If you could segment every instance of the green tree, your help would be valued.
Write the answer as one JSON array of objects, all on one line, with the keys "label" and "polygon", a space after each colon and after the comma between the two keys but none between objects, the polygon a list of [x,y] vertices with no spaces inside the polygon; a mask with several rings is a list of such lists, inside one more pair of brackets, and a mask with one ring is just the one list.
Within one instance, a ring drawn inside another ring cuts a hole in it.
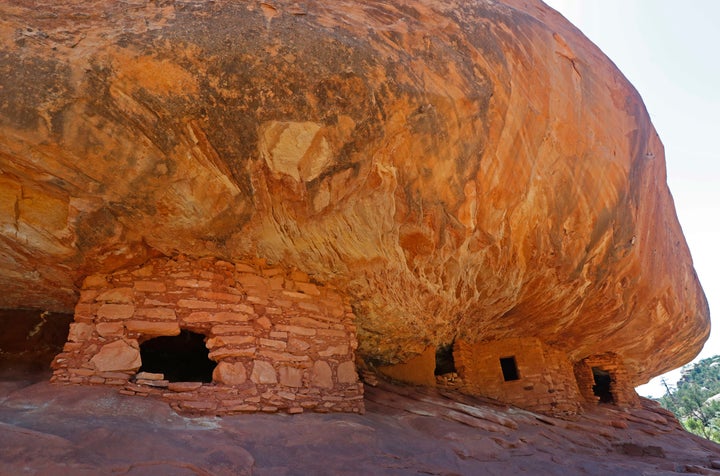
[{"label": "green tree", "polygon": [[720,443],[720,400],[711,397],[720,394],[720,356],[714,356],[683,369],[683,374],[676,387],[672,388],[667,382],[663,381],[667,393],[659,399],[662,406],[675,414],[685,429],[690,432],[711,440]]}]

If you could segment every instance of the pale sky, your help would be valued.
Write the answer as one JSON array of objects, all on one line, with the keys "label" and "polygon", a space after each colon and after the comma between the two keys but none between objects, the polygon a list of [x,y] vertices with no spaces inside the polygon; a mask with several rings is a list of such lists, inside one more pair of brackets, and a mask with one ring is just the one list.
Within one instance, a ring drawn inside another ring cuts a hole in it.
[{"label": "pale sky", "polygon": [[[665,147],[669,187],[674,198],[678,216],[692,255],[695,268],[709,302],[713,328],[709,340],[696,360],[720,354],[720,219],[720,147],[714,141],[720,138],[720,52],[720,0],[689,0],[681,3],[676,0],[546,0],[547,4],[556,9],[573,23],[613,61],[640,93],[650,114],[653,123]],[[661,396],[664,392],[658,378],[637,389],[642,396]],[[670,383],[675,383],[681,373],[677,370],[665,376]]]}]

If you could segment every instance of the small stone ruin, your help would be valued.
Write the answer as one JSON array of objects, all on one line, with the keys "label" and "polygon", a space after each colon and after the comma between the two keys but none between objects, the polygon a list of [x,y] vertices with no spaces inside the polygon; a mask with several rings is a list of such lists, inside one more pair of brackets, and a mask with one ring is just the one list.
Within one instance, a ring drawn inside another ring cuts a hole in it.
[{"label": "small stone ruin", "polygon": [[[386,376],[396,380],[419,385],[435,385],[446,388],[452,388],[468,394],[492,399],[518,407],[541,413],[559,416],[570,416],[583,412],[583,407],[601,404],[611,404],[622,407],[637,406],[639,400],[622,360],[614,353],[588,356],[574,364],[565,352],[532,337],[518,337],[489,341],[470,342],[458,340],[451,345],[437,349],[430,347],[419,356],[404,363],[378,369]],[[450,361],[452,368],[447,367]]]},{"label": "small stone ruin", "polygon": [[[356,371],[356,319],[348,302],[333,287],[314,283],[306,273],[268,265],[262,260],[232,263],[213,259],[191,259],[183,257],[153,259],[143,266],[86,278],[63,351],[53,362],[53,381],[61,383],[115,385],[126,395],[155,396],[167,400],[177,411],[218,414],[261,411],[299,413],[307,410],[363,413],[363,388]],[[412,384],[450,388],[546,414],[571,415],[581,412],[583,405],[602,403],[633,407],[638,399],[620,357],[612,353],[590,356],[573,363],[566,353],[530,336],[491,341],[469,342],[460,340],[437,349],[431,346],[413,360],[377,369],[387,377]]]},{"label": "small stone ruin", "polygon": [[127,395],[155,395],[167,401],[178,411],[218,414],[260,411],[298,413],[308,410],[363,413],[363,389],[355,369],[356,330],[351,306],[331,287],[313,283],[306,273],[256,262],[229,262],[211,259],[194,260],[181,256],[173,259],[159,257],[138,268],[122,270],[109,275],[94,275],[85,279],[64,350],[53,361],[53,381],[61,383],[114,385]]}]

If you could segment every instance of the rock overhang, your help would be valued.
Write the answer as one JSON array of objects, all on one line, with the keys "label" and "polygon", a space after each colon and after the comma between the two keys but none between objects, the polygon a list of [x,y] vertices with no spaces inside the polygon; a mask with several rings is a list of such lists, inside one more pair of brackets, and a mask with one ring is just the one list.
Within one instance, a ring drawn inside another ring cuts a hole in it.
[{"label": "rock overhang", "polygon": [[360,355],[379,364],[403,361],[430,345],[529,336],[564,350],[573,361],[611,351],[622,357],[635,383],[692,359],[709,330],[708,305],[696,277],[665,181],[663,148],[637,93],[606,57],[565,20],[539,2],[467,3],[396,2],[392,4],[259,2],[172,2],[133,6],[97,1],[81,5],[57,4],[39,11],[28,1],[3,5],[0,104],[0,205],[2,225],[2,307],[33,307],[71,311],[83,277],[141,264],[159,255],[211,256],[233,260],[257,256],[304,271],[350,296],[357,318]]}]

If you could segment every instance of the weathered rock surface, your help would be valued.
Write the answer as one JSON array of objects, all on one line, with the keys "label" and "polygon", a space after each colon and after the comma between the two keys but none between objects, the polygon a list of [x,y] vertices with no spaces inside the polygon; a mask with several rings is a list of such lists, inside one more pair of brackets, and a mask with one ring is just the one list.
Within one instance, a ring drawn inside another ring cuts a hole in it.
[{"label": "weathered rock surface", "polygon": [[232,259],[259,257],[300,269],[350,295],[358,319],[360,354],[378,363],[394,363],[458,338],[470,341],[528,336],[564,350],[574,360],[610,351],[622,356],[635,383],[692,359],[709,331],[708,308],[675,214],[665,179],[664,150],[638,94],[605,56],[559,15],[538,1],[456,1],[334,2],[275,0],[268,2],[134,1],[40,2],[11,0],[0,4],[0,288],[0,307],[72,311],[82,277],[144,262],[151,256],[181,254]]},{"label": "weathered rock surface", "polygon": [[597,407],[576,421],[565,421],[503,407],[450,393],[382,385],[367,390],[367,413],[363,415],[338,414],[268,415],[258,414],[219,418],[183,418],[157,400],[126,397],[104,387],[57,387],[44,382],[31,385],[26,381],[0,381],[0,474],[35,474],[224,475],[381,474],[385,475],[454,474],[626,475],[717,474],[712,465],[720,458],[720,446],[685,432],[666,413],[646,401],[645,408],[627,412],[611,407]]}]

